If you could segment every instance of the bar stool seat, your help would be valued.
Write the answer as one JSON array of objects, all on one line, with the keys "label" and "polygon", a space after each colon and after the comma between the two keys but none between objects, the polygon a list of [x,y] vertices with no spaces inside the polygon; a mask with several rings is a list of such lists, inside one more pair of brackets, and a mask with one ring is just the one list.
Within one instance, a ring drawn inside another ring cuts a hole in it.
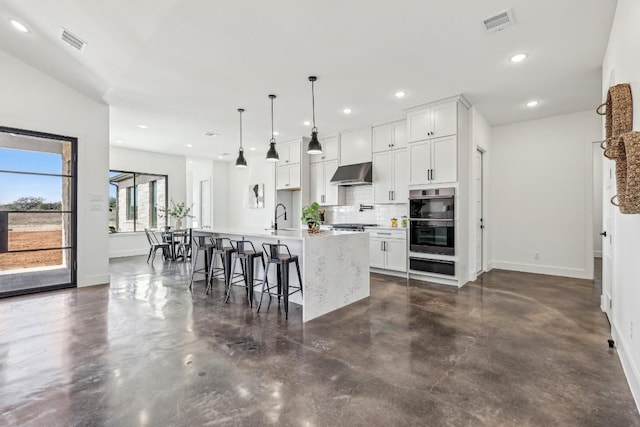
[{"label": "bar stool seat", "polygon": [[[254,263],[258,257],[261,261],[264,270],[265,264],[262,251],[257,251],[251,241],[245,240],[229,241],[235,250],[231,270],[229,276],[230,278],[225,299],[226,304],[229,299],[231,291],[231,287],[240,282],[244,282],[242,286],[246,287],[248,301],[251,308],[253,307],[253,299],[255,282],[254,271]],[[235,270],[236,263],[239,259],[243,270],[242,279],[233,282],[232,277]]]},{"label": "bar stool seat", "polygon": [[[267,264],[264,275],[260,299],[257,310],[259,313],[261,306],[263,297],[265,293],[265,286],[270,299],[272,295],[277,296],[279,303],[281,296],[284,300],[285,317],[288,319],[288,308],[289,296],[297,292],[303,293],[302,285],[302,281],[299,264],[299,257],[296,255],[292,255],[286,244],[276,244],[262,243],[263,251],[267,254]],[[271,287],[268,282],[268,272],[271,264],[275,264],[278,269],[278,276],[277,291],[275,294],[271,292]],[[292,263],[296,266],[297,273],[300,287],[291,287],[289,284],[289,269]],[[285,248],[286,253],[280,253],[280,248]]]}]

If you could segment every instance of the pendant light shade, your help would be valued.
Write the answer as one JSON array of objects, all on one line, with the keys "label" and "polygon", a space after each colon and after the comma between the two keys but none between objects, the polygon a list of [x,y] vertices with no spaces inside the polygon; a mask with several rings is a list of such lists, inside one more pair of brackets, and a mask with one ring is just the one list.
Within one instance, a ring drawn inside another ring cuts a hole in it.
[{"label": "pendant light shade", "polygon": [[242,142],[242,114],[245,110],[239,107],[238,111],[240,115],[240,141],[239,154],[237,159],[236,160],[235,166],[239,168],[246,168],[247,164],[246,160],[244,156]]},{"label": "pendant light shade", "polygon": [[314,83],[318,78],[315,76],[309,76],[308,78],[311,83],[312,93],[312,111],[313,125],[312,129],[311,140],[308,145],[307,153],[312,154],[322,154],[322,148],[320,143],[317,137],[317,130],[315,122],[315,102]]},{"label": "pendant light shade", "polygon": [[276,142],[274,137],[273,122],[274,122],[273,105],[274,100],[276,97],[276,95],[270,94],[269,97],[271,101],[271,136],[270,140],[269,149],[266,156],[266,160],[270,162],[279,162],[279,157],[278,153],[276,149]]}]

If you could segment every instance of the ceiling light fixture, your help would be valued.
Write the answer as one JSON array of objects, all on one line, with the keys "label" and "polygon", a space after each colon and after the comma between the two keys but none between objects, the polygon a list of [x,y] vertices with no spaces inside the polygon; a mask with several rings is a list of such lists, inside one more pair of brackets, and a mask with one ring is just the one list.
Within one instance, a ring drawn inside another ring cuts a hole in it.
[{"label": "ceiling light fixture", "polygon": [[514,63],[518,63],[523,61],[529,56],[525,53],[520,53],[515,55],[514,55],[510,58],[510,62]]},{"label": "ceiling light fixture", "polygon": [[526,103],[527,108],[528,107],[531,108],[535,107],[539,105],[539,101],[535,100],[532,100]]},{"label": "ceiling light fixture", "polygon": [[267,96],[271,99],[271,137],[269,143],[269,147],[268,151],[266,155],[266,160],[270,162],[279,162],[279,155],[276,148],[276,141],[274,137],[276,133],[273,129],[274,119],[273,106],[276,95],[271,94]]},{"label": "ceiling light fixture", "polygon": [[242,143],[242,114],[245,110],[241,108],[238,109],[240,120],[239,119],[240,127],[240,144],[238,157],[236,160],[235,166],[239,168],[245,168],[247,167],[247,163],[244,157]]},{"label": "ceiling light fixture", "polygon": [[191,148],[194,146],[191,144],[186,144],[186,147]]},{"label": "ceiling light fixture", "polygon": [[311,124],[311,122],[309,121],[305,121],[302,123],[306,126],[310,126]]},{"label": "ceiling light fixture", "polygon": [[14,19],[11,19],[10,22],[14,28],[15,29],[20,32],[25,33],[29,33],[30,31],[24,24]]},{"label": "ceiling light fixture", "polygon": [[277,131],[275,131],[271,133],[275,136],[278,136],[279,134],[279,132]]},{"label": "ceiling light fixture", "polygon": [[143,124],[139,124],[138,127],[142,129],[147,129],[148,127],[148,126]]},{"label": "ceiling light fixture", "polygon": [[398,91],[394,93],[395,97],[400,98],[404,97],[406,94],[406,92],[404,91]]},{"label": "ceiling light fixture", "polygon": [[121,140],[116,140],[115,142],[118,144],[122,144],[124,142]]},{"label": "ceiling light fixture", "polygon": [[345,108],[343,111],[344,114],[349,114],[353,111],[349,108]]},{"label": "ceiling light fixture", "polygon": [[317,129],[315,121],[315,102],[314,83],[318,78],[315,76],[311,76],[308,78],[311,83],[312,95],[312,118],[313,124],[311,136],[311,140],[308,145],[307,154],[322,154],[322,148],[320,143],[317,137]]}]

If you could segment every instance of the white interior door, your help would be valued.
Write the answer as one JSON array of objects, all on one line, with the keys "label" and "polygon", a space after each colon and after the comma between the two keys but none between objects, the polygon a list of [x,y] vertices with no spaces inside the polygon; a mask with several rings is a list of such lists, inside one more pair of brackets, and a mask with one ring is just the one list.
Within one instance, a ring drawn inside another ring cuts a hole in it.
[{"label": "white interior door", "polygon": [[615,207],[609,202],[616,192],[615,183],[615,166],[614,162],[603,157],[603,193],[602,216],[603,220],[602,241],[602,285],[601,308],[607,315],[612,320],[614,278],[613,273],[614,269],[615,255],[613,240],[615,232]]},{"label": "white interior door", "polygon": [[211,228],[211,190],[210,179],[200,181],[200,228]]},{"label": "white interior door", "polygon": [[474,173],[475,215],[476,232],[475,253],[475,270],[478,275],[483,272],[483,235],[484,231],[483,218],[483,156],[481,150],[476,150],[474,160]]}]

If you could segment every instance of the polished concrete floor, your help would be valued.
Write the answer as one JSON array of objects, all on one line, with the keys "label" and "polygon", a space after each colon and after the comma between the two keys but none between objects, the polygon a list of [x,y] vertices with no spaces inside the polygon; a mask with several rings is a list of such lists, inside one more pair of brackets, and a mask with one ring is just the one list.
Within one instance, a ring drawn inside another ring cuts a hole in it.
[{"label": "polished concrete floor", "polygon": [[640,420],[614,349],[607,348],[608,322],[598,307],[599,290],[593,282],[495,270],[459,290],[373,274],[371,298],[303,325],[294,305],[287,322],[275,303],[259,314],[246,308],[239,287],[228,305],[222,303],[221,282],[211,296],[204,295],[204,282],[196,282],[193,295],[187,290],[181,263],[146,265],[144,256],[112,261],[112,285],[9,298],[0,301],[0,426],[188,426],[211,425],[252,426],[267,425],[304,426],[640,426]]}]

